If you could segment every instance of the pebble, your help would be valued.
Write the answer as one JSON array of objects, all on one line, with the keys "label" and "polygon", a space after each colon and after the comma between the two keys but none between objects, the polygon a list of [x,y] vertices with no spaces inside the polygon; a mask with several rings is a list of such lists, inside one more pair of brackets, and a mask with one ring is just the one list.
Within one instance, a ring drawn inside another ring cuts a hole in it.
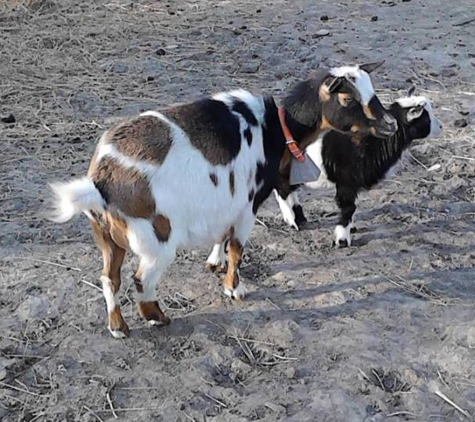
[{"label": "pebble", "polygon": [[463,128],[467,126],[468,126],[468,124],[467,120],[462,118],[463,119],[458,119],[454,121],[454,126],[458,128]]},{"label": "pebble", "polygon": [[3,115],[0,119],[3,123],[15,123],[16,120],[13,114],[9,113],[11,114],[4,116]]},{"label": "pebble", "polygon": [[330,35],[330,31],[325,29],[322,29],[313,34],[312,38],[314,38],[326,36]]},{"label": "pebble", "polygon": [[155,53],[157,54],[155,55],[162,56],[166,55],[166,51],[162,48],[158,48],[160,49],[157,49]]},{"label": "pebble", "polygon": [[277,413],[286,413],[286,409],[284,406],[270,402],[266,402],[264,405],[268,408]]},{"label": "pebble", "polygon": [[378,16],[372,16],[371,18],[371,22],[375,22],[378,21],[379,17],[378,19]]},{"label": "pebble", "polygon": [[321,21],[325,22],[329,20],[329,19],[328,15],[322,15],[320,18]]}]

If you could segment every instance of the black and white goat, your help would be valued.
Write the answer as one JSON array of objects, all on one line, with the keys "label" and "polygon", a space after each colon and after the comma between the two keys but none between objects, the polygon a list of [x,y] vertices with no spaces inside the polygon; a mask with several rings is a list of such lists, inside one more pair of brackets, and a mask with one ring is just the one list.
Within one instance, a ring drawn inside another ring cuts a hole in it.
[{"label": "black and white goat", "polygon": [[[409,96],[397,100],[389,107],[389,112],[398,121],[398,130],[394,135],[381,140],[371,135],[362,137],[356,136],[348,136],[332,130],[321,134],[316,142],[307,147],[306,151],[322,171],[319,180],[305,185],[311,188],[316,189],[329,183],[336,185],[336,194],[335,198],[340,211],[340,217],[335,230],[335,244],[340,247],[351,246],[352,219],[356,209],[355,201],[360,191],[370,189],[384,178],[392,167],[396,165],[404,151],[409,148],[413,140],[441,136],[442,126],[434,114],[431,102],[427,98],[420,96],[413,96],[413,90],[409,90]],[[285,197],[280,196],[278,188],[275,192],[281,210],[286,222],[297,229],[306,221],[295,190]]]},{"label": "black and white goat", "polygon": [[[257,96],[242,90],[218,94],[206,99],[160,111],[148,111],[105,132],[98,143],[87,177],[69,182],[51,184],[54,195],[53,221],[64,222],[83,211],[90,219],[104,260],[104,267],[101,279],[109,316],[109,329],[114,337],[128,336],[129,329],[121,314],[117,296],[121,282],[120,273],[126,250],[131,249],[140,259],[139,268],[134,277],[140,315],[151,323],[169,323],[158,304],[155,287],[175,257],[177,249],[199,247],[221,242],[229,242],[229,266],[224,282],[225,293],[232,298],[242,299],[246,293],[239,281],[239,272],[244,246],[250,235],[258,208],[274,189],[281,178],[279,168],[288,166],[288,154],[277,106],[271,96]],[[287,120],[302,148],[324,130],[354,131],[362,134],[373,132],[380,135],[396,130],[396,122],[386,112],[377,98],[368,75],[378,64],[320,70],[315,78],[297,85],[285,100]],[[356,99],[352,104],[342,103],[341,93]]]}]

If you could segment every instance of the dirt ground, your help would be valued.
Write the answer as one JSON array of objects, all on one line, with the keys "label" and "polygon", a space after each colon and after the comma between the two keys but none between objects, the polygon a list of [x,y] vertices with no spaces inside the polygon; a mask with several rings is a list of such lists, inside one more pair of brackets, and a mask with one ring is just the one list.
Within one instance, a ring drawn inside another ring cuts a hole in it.
[{"label": "dirt ground", "polygon": [[[0,0],[0,116],[8,122],[11,113],[17,122],[0,124],[0,418],[4,421],[250,421],[387,422],[407,421],[468,421],[475,415],[475,140],[475,4],[473,0],[356,0],[236,1]],[[272,197],[260,212],[241,272],[251,293],[246,301],[236,304],[223,296],[219,276],[207,272],[204,265],[209,249],[182,252],[158,290],[173,324],[165,328],[148,328],[137,316],[131,284],[136,262],[131,258],[124,269],[122,310],[133,332],[128,340],[115,340],[107,332],[105,304],[99,286],[101,259],[84,216],[62,226],[46,222],[40,216],[46,182],[85,174],[98,135],[117,118],[237,86],[272,93],[278,98],[292,82],[308,77],[315,67],[383,59],[388,61],[372,78],[386,104],[415,84],[419,93],[431,97],[446,131],[441,139],[415,143],[399,174],[359,198],[353,247],[336,251],[332,246],[336,210],[330,190],[302,194],[310,223],[300,234],[285,226]]]}]

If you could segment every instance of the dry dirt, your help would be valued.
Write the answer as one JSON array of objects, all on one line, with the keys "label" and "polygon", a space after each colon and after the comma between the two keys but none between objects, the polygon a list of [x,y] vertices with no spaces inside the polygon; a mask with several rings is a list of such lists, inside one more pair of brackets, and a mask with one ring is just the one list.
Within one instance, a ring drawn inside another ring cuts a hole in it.
[{"label": "dry dirt", "polygon": [[[11,112],[17,122],[0,124],[0,419],[7,421],[175,421],[310,421],[327,422],[468,421],[475,413],[475,249],[475,151],[474,134],[475,96],[475,4],[473,0],[409,0],[188,1],[56,0],[4,1],[0,1],[0,115],[7,120]],[[300,234],[285,226],[272,197],[258,215],[262,223],[255,227],[242,272],[251,293],[246,302],[234,303],[223,296],[219,276],[207,273],[204,264],[209,248],[181,253],[158,290],[172,322],[167,328],[147,328],[137,315],[130,277],[137,263],[131,258],[123,272],[123,309],[132,331],[131,339],[115,340],[107,332],[105,303],[98,288],[101,261],[85,217],[57,226],[39,217],[47,181],[84,174],[98,135],[117,118],[236,86],[269,92],[279,98],[290,83],[306,77],[318,66],[383,59],[388,63],[372,77],[386,103],[398,96],[412,84],[433,100],[446,132],[441,139],[416,143],[400,174],[360,197],[353,248],[333,250],[331,235],[337,218],[331,190],[302,195],[310,223]]]}]

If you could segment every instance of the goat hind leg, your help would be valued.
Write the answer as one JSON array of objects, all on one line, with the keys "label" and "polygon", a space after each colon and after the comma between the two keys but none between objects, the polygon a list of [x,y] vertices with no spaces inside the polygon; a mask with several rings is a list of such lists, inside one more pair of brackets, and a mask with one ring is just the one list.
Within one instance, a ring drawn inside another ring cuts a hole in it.
[{"label": "goat hind leg", "polygon": [[117,300],[117,295],[120,289],[121,279],[120,273],[122,264],[125,258],[126,250],[115,243],[111,236],[109,229],[109,225],[102,224],[93,218],[91,222],[96,239],[103,256],[104,265],[101,280],[103,288],[103,292],[106,302],[108,314],[108,328],[114,338],[121,338],[129,336],[129,329],[121,313],[120,306]]}]

